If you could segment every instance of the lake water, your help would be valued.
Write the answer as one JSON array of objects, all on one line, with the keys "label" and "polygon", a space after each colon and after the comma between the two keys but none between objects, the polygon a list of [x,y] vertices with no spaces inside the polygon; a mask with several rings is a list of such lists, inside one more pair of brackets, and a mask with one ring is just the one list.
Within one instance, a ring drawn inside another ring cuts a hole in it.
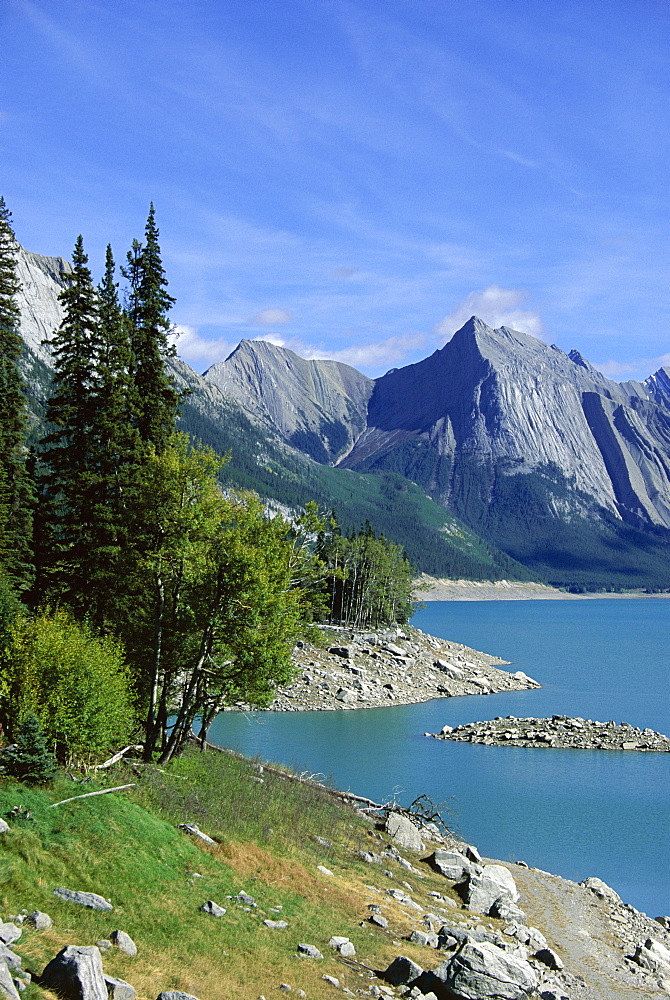
[{"label": "lake water", "polygon": [[508,715],[541,717],[562,714],[606,721],[612,719],[670,734],[670,601],[650,598],[554,601],[431,602],[413,618],[413,624],[424,631],[501,656],[542,683],[542,690],[437,700],[417,705],[358,711],[290,713],[224,713],[215,721],[210,738],[217,744],[325,777],[335,786],[381,801],[395,796],[404,806],[423,793],[445,808],[452,825],[487,857],[522,861],[578,881],[597,874],[620,893],[623,899],[652,916],[670,913],[670,755],[482,746],[433,740],[422,735],[444,726]]}]

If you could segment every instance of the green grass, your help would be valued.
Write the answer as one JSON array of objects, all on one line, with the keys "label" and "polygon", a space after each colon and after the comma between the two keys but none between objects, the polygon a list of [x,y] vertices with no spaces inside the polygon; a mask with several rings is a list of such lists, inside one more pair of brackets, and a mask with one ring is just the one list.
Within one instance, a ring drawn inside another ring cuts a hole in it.
[{"label": "green grass", "polygon": [[[415,894],[429,910],[434,902],[425,894],[433,887],[446,892],[443,881],[429,873],[423,881],[388,861],[388,867],[397,871],[395,883],[356,857],[359,849],[381,849],[370,823],[326,790],[287,777],[230,755],[192,750],[165,770],[120,765],[103,779],[108,787],[135,780],[135,788],[51,807],[51,803],[105,785],[59,780],[51,789],[28,788],[0,778],[0,815],[5,816],[17,805],[31,810],[32,820],[10,819],[11,831],[0,838],[0,919],[35,907],[52,915],[54,927],[42,933],[26,927],[14,948],[24,958],[24,967],[37,975],[64,944],[91,945],[119,927],[131,935],[139,949],[134,959],[114,949],[103,956],[105,971],[133,984],[141,1000],[154,1000],[161,990],[175,987],[205,1000],[272,996],[282,982],[305,990],[310,998],[330,995],[322,976],[332,974],[351,989],[367,989],[371,976],[362,968],[349,968],[336,959],[327,942],[334,933],[351,938],[359,956],[372,969],[384,969],[399,951],[392,939],[411,930],[408,914],[386,896],[373,894],[365,885],[414,884]],[[58,886],[95,892],[112,901],[113,913],[91,911],[57,900],[52,890]],[[368,902],[381,902],[391,922],[387,932],[365,923]],[[182,821],[195,822],[218,842],[211,848],[175,828]],[[317,945],[326,957],[323,962],[296,959],[296,946],[303,940]],[[228,910],[221,920],[200,913],[200,905],[210,898]],[[228,898],[245,889],[259,905],[250,911]],[[286,930],[271,930],[262,925],[265,917],[288,921]],[[51,996],[34,983],[24,994],[27,1000]],[[422,950],[404,942],[402,950],[421,960]],[[325,864],[335,875],[323,875],[316,866]],[[319,844],[315,837],[327,837],[330,847]]]}]

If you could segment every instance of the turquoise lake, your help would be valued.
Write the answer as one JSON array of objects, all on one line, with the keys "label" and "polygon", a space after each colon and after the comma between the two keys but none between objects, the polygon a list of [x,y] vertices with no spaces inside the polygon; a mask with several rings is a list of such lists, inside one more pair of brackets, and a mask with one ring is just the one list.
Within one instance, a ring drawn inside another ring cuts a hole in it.
[{"label": "turquoise lake", "polygon": [[250,755],[323,776],[335,786],[384,802],[395,796],[404,806],[423,793],[441,806],[450,825],[488,857],[525,862],[578,881],[593,874],[605,880],[629,903],[653,917],[670,912],[670,754],[493,747],[437,741],[422,735],[448,725],[503,716],[546,716],[564,714],[603,721],[624,721],[670,734],[670,600],[649,598],[554,601],[430,602],[411,621],[422,630],[503,657],[542,683],[542,690],[437,700],[415,705],[356,711],[285,713],[221,713],[211,730],[210,740]]}]

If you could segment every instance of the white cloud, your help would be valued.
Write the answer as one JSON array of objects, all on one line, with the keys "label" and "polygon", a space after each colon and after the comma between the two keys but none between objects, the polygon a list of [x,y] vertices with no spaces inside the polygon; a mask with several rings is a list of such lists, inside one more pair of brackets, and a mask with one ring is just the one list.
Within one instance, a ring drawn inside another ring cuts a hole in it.
[{"label": "white cloud", "polygon": [[613,378],[633,373],[639,370],[638,364],[632,363],[622,363],[612,360],[601,363],[595,363],[594,367],[608,377]]},{"label": "white cloud", "polygon": [[607,376],[615,380],[624,379],[632,377],[639,380],[643,380],[652,374],[656,373],[661,367],[670,366],[670,352],[653,358],[641,358],[623,362],[612,360],[600,363],[595,362],[593,366]]},{"label": "white cloud", "polygon": [[491,285],[482,290],[470,292],[456,307],[452,313],[447,316],[433,329],[445,342],[474,314],[492,327],[505,326],[540,338],[544,329],[539,313],[521,308],[527,297],[527,293],[522,290],[503,288],[497,285]]},{"label": "white cloud", "polygon": [[424,334],[407,334],[400,336],[395,336],[379,342],[360,345],[332,351],[309,347],[303,347],[302,351],[295,349],[302,356],[309,359],[328,359],[338,361],[360,369],[365,368],[379,368],[392,366],[405,360],[410,352],[425,347],[426,343],[426,338]]},{"label": "white cloud", "polygon": [[179,324],[173,326],[169,340],[176,348],[178,355],[188,363],[200,366],[204,364],[212,364],[226,359],[236,345],[222,338],[206,339],[199,334],[197,327]]},{"label": "white cloud", "polygon": [[293,322],[293,316],[289,311],[279,308],[266,308],[253,315],[248,321],[250,325],[271,326],[287,324]]}]

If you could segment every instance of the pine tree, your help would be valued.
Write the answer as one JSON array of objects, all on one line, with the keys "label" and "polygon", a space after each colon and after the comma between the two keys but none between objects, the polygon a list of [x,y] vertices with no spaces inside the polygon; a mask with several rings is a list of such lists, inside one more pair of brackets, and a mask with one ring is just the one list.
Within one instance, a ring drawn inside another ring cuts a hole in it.
[{"label": "pine tree", "polygon": [[45,451],[43,457],[46,471],[42,478],[43,489],[41,515],[46,524],[47,551],[43,570],[47,575],[42,585],[48,593],[68,598],[83,586],[86,577],[95,517],[95,490],[97,483],[96,455],[91,433],[96,417],[97,393],[97,362],[100,346],[99,306],[81,236],[78,236],[72,258],[73,268],[70,284],[58,297],[65,307],[65,316],[51,343],[54,360],[53,394],[47,406],[46,422],[54,428],[44,439]]},{"label": "pine tree", "polygon": [[155,210],[152,202],[145,229],[145,241],[141,247],[136,241],[128,256],[128,266],[123,272],[129,283],[128,313],[132,326],[132,341],[134,360],[134,377],[138,401],[137,424],[142,442],[152,444],[159,454],[167,447],[175,429],[175,424],[180,397],[165,369],[165,360],[174,354],[174,349],[168,343],[170,324],[168,313],[175,300],[167,291],[167,284],[158,241],[159,233],[155,221]]},{"label": "pine tree", "polygon": [[32,518],[34,503],[34,493],[31,480],[26,471],[26,448],[27,414],[23,380],[18,365],[22,350],[22,340],[19,333],[20,313],[16,301],[19,285],[16,273],[17,245],[11,222],[11,215],[4,202],[4,198],[0,197],[0,565],[18,591],[30,586],[34,571],[32,556]]},{"label": "pine tree", "polygon": [[16,727],[15,743],[1,752],[1,760],[4,773],[27,784],[45,784],[53,780],[57,772],[55,757],[48,750],[40,722],[35,713],[27,713]]}]

